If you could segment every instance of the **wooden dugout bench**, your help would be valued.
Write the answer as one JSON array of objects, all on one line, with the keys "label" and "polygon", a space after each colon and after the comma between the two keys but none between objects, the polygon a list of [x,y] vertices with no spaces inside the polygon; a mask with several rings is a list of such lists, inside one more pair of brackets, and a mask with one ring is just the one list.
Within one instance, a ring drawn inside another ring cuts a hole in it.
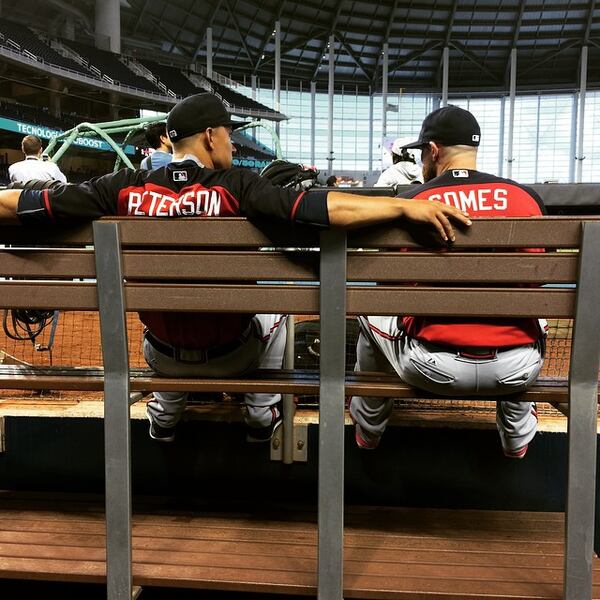
[{"label": "wooden dugout bench", "polygon": [[[599,568],[593,550],[598,362],[600,355],[598,298],[600,294],[600,219],[568,218],[478,220],[468,232],[460,234],[451,252],[398,251],[432,241],[424,232],[418,241],[397,226],[355,232],[331,231],[320,233],[260,232],[242,219],[154,220],[105,218],[88,227],[70,231],[2,228],[3,242],[14,246],[0,250],[0,275],[12,279],[0,281],[0,308],[100,310],[104,372],[2,367],[0,381],[5,388],[105,390],[106,511],[43,505],[29,512],[7,496],[2,513],[5,529],[0,532],[0,577],[106,582],[109,600],[130,598],[133,584],[312,594],[324,600],[347,598],[562,598],[573,600],[600,598]],[[390,375],[345,373],[345,320],[347,315],[384,314],[505,316],[575,318],[569,386],[535,385],[523,398],[558,402],[568,407],[568,494],[564,543],[560,516],[486,511],[441,511],[348,509],[344,546],[344,396],[354,394],[389,396],[415,395],[413,391]],[[159,511],[134,515],[132,535],[130,452],[130,392],[135,390],[260,391],[320,395],[318,527],[308,515],[253,519],[234,515],[167,515]],[[225,380],[189,380],[156,377],[146,370],[129,370],[125,320],[125,311],[178,309],[188,311],[319,313],[321,324],[320,374],[292,371],[260,373],[250,378]],[[320,253],[259,251],[265,247],[320,248]],[[577,283],[577,290],[522,285]],[[547,247],[545,254],[517,253],[523,247]],[[178,554],[164,565],[165,548],[177,548]],[[557,248],[579,249],[579,254],[552,252]],[[506,527],[516,519],[520,534]],[[350,251],[346,248],[376,249],[380,252]],[[23,530],[33,536],[25,544]]]}]

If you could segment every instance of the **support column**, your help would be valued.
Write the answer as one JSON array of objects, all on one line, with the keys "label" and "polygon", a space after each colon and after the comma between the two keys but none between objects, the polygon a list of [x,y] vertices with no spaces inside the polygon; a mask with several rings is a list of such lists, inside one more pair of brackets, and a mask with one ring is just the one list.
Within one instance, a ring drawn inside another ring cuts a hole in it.
[{"label": "support column", "polygon": [[110,110],[111,120],[119,120],[119,97],[117,93],[111,91],[109,94],[110,106]]},{"label": "support column", "polygon": [[382,77],[382,137],[386,138],[387,132],[387,123],[388,77],[389,57],[388,59],[389,47],[387,41],[383,45],[383,57],[382,66],[383,70]]},{"label": "support column", "polygon": [[509,98],[510,102],[509,109],[509,126],[508,137],[507,160],[507,178],[512,178],[512,165],[514,160],[513,153],[514,116],[515,116],[516,83],[517,65],[517,49],[513,48],[511,51],[510,76],[510,94]]},{"label": "support column", "polygon": [[536,139],[535,143],[534,166],[534,183],[539,183],[538,179],[539,179],[538,167],[539,151],[540,125],[540,115],[541,97],[538,93],[537,109],[536,120]]},{"label": "support column", "polygon": [[50,114],[55,117],[60,118],[61,114],[61,92],[63,85],[59,79],[52,75],[49,79],[50,96],[50,100],[49,104]]},{"label": "support column", "polygon": [[117,54],[121,53],[121,34],[120,11],[120,0],[96,0],[95,5],[95,24],[96,46],[97,48],[110,51]]},{"label": "support column", "polygon": [[501,96],[500,113],[499,136],[498,159],[498,176],[503,177],[504,159],[504,142],[505,120],[505,97]]},{"label": "support column", "polygon": [[574,183],[575,181],[576,160],[577,150],[577,131],[578,109],[578,93],[574,91],[572,101],[571,133],[570,142],[569,179],[569,183]]},{"label": "support column", "polygon": [[62,37],[68,40],[75,41],[75,22],[73,16],[67,13],[64,20],[61,29],[61,33],[60,31]]},{"label": "support column", "polygon": [[447,106],[448,102],[448,91],[449,69],[449,47],[445,46],[443,50],[442,61],[442,99],[441,103],[442,107]]},{"label": "support column", "polygon": [[315,166],[316,162],[315,147],[316,121],[316,81],[311,81],[310,85],[311,103],[311,128],[310,147],[311,165]]},{"label": "support column", "polygon": [[[281,44],[280,21],[275,21],[275,79],[274,84],[275,90],[274,107],[275,111],[280,112],[281,84]],[[277,121],[276,127],[276,131],[279,137],[280,131],[280,123]]]},{"label": "support column", "polygon": [[252,99],[256,101],[257,99],[257,76],[255,75],[251,75],[251,83],[252,95]]},{"label": "support column", "polygon": [[373,171],[373,131],[374,125],[373,121],[374,107],[374,98],[372,89],[370,87],[369,92],[369,138],[368,159],[368,164],[369,174],[371,175]]},{"label": "support column", "polygon": [[208,79],[213,77],[213,48],[212,31],[212,27],[208,27],[206,31],[206,70]]},{"label": "support column", "polygon": [[583,145],[584,139],[585,113],[586,90],[587,82],[588,46],[583,46],[581,52],[580,84],[579,101],[579,116],[578,143],[576,161],[577,159],[576,179],[576,183],[580,183],[582,180],[582,174],[584,155],[583,156],[584,149]]},{"label": "support column", "polygon": [[328,158],[328,175],[333,175],[333,132],[334,100],[334,81],[335,53],[334,48],[335,38],[333,34],[329,36],[329,67],[328,90]]}]

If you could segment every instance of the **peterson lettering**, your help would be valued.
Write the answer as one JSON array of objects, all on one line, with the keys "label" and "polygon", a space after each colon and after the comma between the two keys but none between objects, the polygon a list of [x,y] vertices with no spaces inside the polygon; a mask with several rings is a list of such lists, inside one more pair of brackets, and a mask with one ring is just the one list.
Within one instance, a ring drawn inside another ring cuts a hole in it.
[{"label": "peterson lettering", "polygon": [[172,196],[149,190],[141,192],[130,191],[127,200],[127,214],[133,216],[169,217],[188,216],[219,216],[221,212],[221,197],[217,191],[204,189],[205,190],[191,190],[179,196]]}]

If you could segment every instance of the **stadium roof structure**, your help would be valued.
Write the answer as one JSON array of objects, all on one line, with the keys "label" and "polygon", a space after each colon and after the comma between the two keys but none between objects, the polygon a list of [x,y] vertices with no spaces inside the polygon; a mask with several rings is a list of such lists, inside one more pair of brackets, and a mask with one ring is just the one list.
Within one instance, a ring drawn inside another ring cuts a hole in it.
[{"label": "stadium roof structure", "polygon": [[[206,64],[206,28],[212,27],[214,70],[238,80],[256,74],[264,84],[274,78],[275,24],[279,20],[281,29],[281,78],[293,87],[313,81],[326,86],[328,74],[328,41],[331,34],[335,39],[335,86],[355,85],[364,90],[380,91],[382,79],[382,52],[387,41],[389,49],[389,90],[428,91],[441,89],[443,47],[449,47],[450,59],[449,92],[492,92],[508,90],[511,48],[517,48],[518,64],[517,84],[519,91],[574,90],[579,86],[579,64],[582,45],[589,47],[588,88],[600,87],[600,4],[595,1],[557,0],[356,0],[128,0],[121,3],[122,48],[141,56],[182,65],[196,62]],[[52,23],[56,26],[62,15],[70,14],[93,23],[94,0],[3,0],[2,13],[39,27]]]}]

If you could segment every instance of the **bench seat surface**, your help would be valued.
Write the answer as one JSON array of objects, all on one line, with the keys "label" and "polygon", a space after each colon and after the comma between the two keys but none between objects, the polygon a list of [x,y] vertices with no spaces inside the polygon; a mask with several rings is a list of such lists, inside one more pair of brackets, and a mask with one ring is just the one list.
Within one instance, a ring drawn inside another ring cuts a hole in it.
[{"label": "bench seat surface", "polygon": [[[446,600],[509,598],[558,600],[562,595],[563,514],[547,513],[367,507],[347,507],[346,516],[344,596],[349,598]],[[250,515],[207,512],[177,512],[154,505],[138,508],[133,517],[133,576],[135,585],[243,591],[265,593],[316,594],[316,515],[303,509]],[[101,505],[87,499],[24,497],[9,492],[0,496],[0,578],[103,583],[105,576],[105,524]],[[600,599],[600,561],[594,557],[594,599]]]}]

